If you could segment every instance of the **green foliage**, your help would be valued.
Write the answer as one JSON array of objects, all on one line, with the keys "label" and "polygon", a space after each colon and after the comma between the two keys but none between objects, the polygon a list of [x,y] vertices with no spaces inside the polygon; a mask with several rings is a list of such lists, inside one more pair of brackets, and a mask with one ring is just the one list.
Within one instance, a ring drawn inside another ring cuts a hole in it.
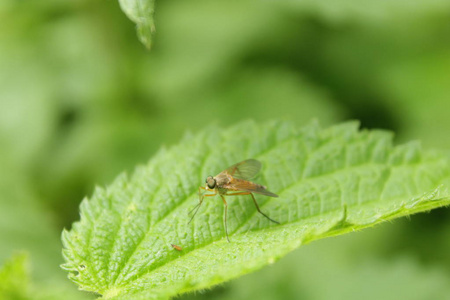
[{"label": "green foliage", "polygon": [[[19,167],[12,162],[8,155],[0,149],[0,164],[7,172],[0,172],[0,264],[6,263],[0,279],[0,299],[87,299],[86,295],[80,295],[73,286],[69,284],[58,267],[62,260],[60,254],[60,243],[51,219],[51,214],[38,202],[39,198],[33,193],[29,183],[25,178]],[[28,255],[17,255],[9,262],[4,263],[18,251],[26,251]],[[29,287],[29,281],[38,286],[38,288]],[[9,298],[1,298],[4,293],[9,293]],[[6,288],[2,295],[2,287]],[[32,272],[28,271],[30,265]]]},{"label": "green foliage", "polygon": [[[448,71],[450,65],[449,0],[384,1],[327,0],[283,1],[157,1],[156,8],[157,34],[153,36],[151,53],[136,38],[136,26],[126,18],[115,1],[25,1],[5,0],[0,3],[0,146],[0,266],[14,254],[26,250],[30,259],[32,295],[44,299],[86,298],[87,293],[78,292],[58,266],[63,260],[60,254],[60,231],[79,218],[78,205],[85,195],[90,195],[95,184],[103,185],[112,181],[117,174],[147,160],[163,145],[177,142],[188,127],[194,132],[211,124],[223,126],[251,118],[259,122],[270,119],[294,120],[300,125],[316,117],[324,126],[357,118],[365,128],[384,128],[393,130],[399,143],[417,138],[428,148],[450,146],[449,96]],[[194,293],[193,297],[233,299],[247,299],[260,293],[261,299],[288,298],[329,299],[328,291],[333,291],[333,298],[360,299],[375,298],[444,299],[448,293],[445,287],[450,278],[450,211],[442,208],[354,235],[345,235],[337,239],[325,239],[294,252],[287,261],[245,276],[204,293]],[[136,18],[142,11],[147,31],[151,30],[151,11],[134,9]],[[230,214],[236,212],[236,199],[230,199]],[[254,212],[254,207],[244,198],[245,208]],[[120,2],[132,12],[134,3]],[[360,236],[353,246],[347,237]],[[221,209],[220,199],[208,199]],[[265,171],[274,168],[270,162],[265,162]],[[218,171],[214,170],[208,168],[202,176]],[[325,249],[316,254],[318,244]],[[213,218],[221,220],[220,210]]]},{"label": "green foliage", "polygon": [[91,299],[88,295],[82,295],[78,293],[74,293],[74,289],[68,288],[65,282],[55,280],[50,278],[51,285],[43,284],[42,278],[38,278],[39,285],[37,286],[33,284],[30,269],[30,263],[29,254],[21,253],[23,254],[15,254],[0,267],[0,299],[5,300],[51,300],[66,299],[70,300]]},{"label": "green foliage", "polygon": [[24,254],[14,256],[11,260],[6,262],[0,269],[0,299],[7,300],[17,300],[28,299],[29,285],[29,273],[27,264],[28,260],[26,254]]},{"label": "green foliage", "polygon": [[[348,123],[321,130],[316,123],[300,129],[290,123],[278,122],[262,123],[246,122],[224,130],[212,126],[194,136],[189,134],[180,144],[167,150],[163,149],[145,166],[138,168],[131,178],[122,175],[106,189],[97,188],[90,201],[86,199],[81,203],[81,220],[73,225],[72,230],[63,233],[65,263],[62,267],[70,272],[69,277],[84,290],[99,293],[106,299],[112,298],[125,299],[129,297],[166,297],[211,286],[252,271],[275,261],[287,253],[310,241],[367,227],[387,220],[449,204],[447,186],[450,172],[447,160],[439,154],[421,151],[418,144],[414,143],[393,147],[391,134],[383,131],[358,131],[358,123]],[[256,197],[263,211],[276,220],[280,221],[281,225],[272,224],[256,212],[252,202],[246,196],[229,200],[229,228],[231,244],[224,238],[223,205],[217,198],[207,199],[193,222],[189,225],[187,211],[197,203],[197,190],[208,174],[216,174],[231,164],[252,157],[261,160],[265,166],[258,181],[279,194],[280,198]],[[184,248],[181,252],[174,250],[170,244],[176,244]]]},{"label": "green foliage", "polygon": [[129,18],[135,23],[136,23],[138,36],[139,39],[149,50],[151,46],[152,35],[155,30],[154,19],[154,12],[155,0],[119,0],[122,9]]},{"label": "green foliage", "polygon": [[[367,255],[373,248],[378,246],[376,242],[387,244],[396,243],[387,237],[396,225],[386,223],[380,226],[370,229],[335,238],[319,240],[289,254],[278,262],[257,272],[249,274],[211,290],[186,294],[176,299],[195,299],[200,300],[213,299],[218,300],[233,299],[237,300],[254,299],[266,300],[279,299],[302,299],[326,300],[338,298],[375,300],[380,299],[412,299],[416,300],[431,299],[445,299],[450,291],[446,277],[446,271],[443,265],[425,265],[410,251],[404,254],[397,254],[384,260],[376,256]],[[406,223],[411,226],[411,221],[405,218],[394,223]]]},{"label": "green foliage", "polygon": [[[30,190],[29,185],[22,175],[16,173],[17,166],[8,161],[8,157],[4,155],[0,155],[0,164],[7,170],[9,170],[8,174],[0,174],[0,241],[8,241],[0,243],[0,262],[4,261],[16,252],[26,250],[31,252],[31,261],[35,260],[41,262],[36,268],[36,274],[38,279],[44,280],[52,277],[55,271],[58,271],[56,266],[60,260],[58,254],[59,243],[49,220],[48,215],[45,211],[42,206],[37,203],[37,197]],[[15,187],[20,185],[20,189]]]}]

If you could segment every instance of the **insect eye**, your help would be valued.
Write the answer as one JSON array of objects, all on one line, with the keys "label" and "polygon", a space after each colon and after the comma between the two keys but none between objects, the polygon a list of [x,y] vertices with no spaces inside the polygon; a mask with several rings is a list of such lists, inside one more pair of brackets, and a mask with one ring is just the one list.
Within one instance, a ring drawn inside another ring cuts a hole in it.
[{"label": "insect eye", "polygon": [[206,183],[208,187],[208,188],[212,189],[215,188],[216,184],[216,180],[211,176],[210,176],[206,179]]}]

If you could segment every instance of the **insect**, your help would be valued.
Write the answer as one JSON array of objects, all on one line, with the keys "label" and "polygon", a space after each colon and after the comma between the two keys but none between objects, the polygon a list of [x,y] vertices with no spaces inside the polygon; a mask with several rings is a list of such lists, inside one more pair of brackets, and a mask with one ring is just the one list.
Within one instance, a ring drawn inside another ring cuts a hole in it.
[{"label": "insect", "polygon": [[182,251],[182,247],[179,246],[174,244],[171,244],[171,245],[175,250]]},{"label": "insect", "polygon": [[[254,193],[272,197],[277,197],[279,196],[267,190],[265,186],[249,181],[251,179],[257,175],[261,168],[261,164],[258,160],[252,159],[248,159],[231,166],[215,176],[207,176],[205,187],[200,186],[198,191],[199,197],[199,202],[188,214],[194,213],[193,214],[188,224],[192,221],[199,209],[204,199],[204,197],[215,196],[219,194],[225,206],[224,213],[224,219],[225,231],[228,242],[230,242],[227,229],[227,208],[228,206],[224,196],[250,195],[256,207],[257,211],[269,220],[278,224],[280,223],[272,219],[260,210],[259,206],[253,194]],[[212,192],[211,194],[207,194],[207,192]]]}]

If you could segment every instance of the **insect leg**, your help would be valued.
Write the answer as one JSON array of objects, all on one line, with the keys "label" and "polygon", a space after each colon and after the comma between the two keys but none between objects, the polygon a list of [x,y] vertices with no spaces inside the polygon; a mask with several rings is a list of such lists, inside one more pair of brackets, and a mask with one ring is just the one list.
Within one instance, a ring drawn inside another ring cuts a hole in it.
[{"label": "insect leg", "polygon": [[254,196],[251,192],[237,192],[239,193],[228,194],[226,194],[230,196],[235,195],[251,195],[251,196],[256,207],[257,211],[269,220],[275,223],[280,224],[279,222],[274,220],[269,217],[264,213],[260,210],[259,206]]},{"label": "insect leg", "polygon": [[198,189],[199,203],[190,211],[189,211],[188,215],[190,215],[194,210],[199,208],[199,207],[202,203],[203,199],[205,196],[205,194],[201,192],[201,188],[202,189],[206,190],[205,189],[204,187],[200,186]]},{"label": "insect leg", "polygon": [[199,203],[187,214],[190,215],[193,211],[194,213],[188,223],[189,225],[191,221],[192,221],[199,209],[203,201],[204,197],[209,196],[214,196],[216,195],[216,191],[214,194],[201,194],[200,188],[206,189],[202,187],[199,187]]},{"label": "insect leg", "polygon": [[227,224],[227,203],[223,195],[220,195],[220,197],[221,197],[223,201],[225,206],[224,215],[224,220],[226,236],[229,243],[230,242],[229,235],[228,237]]},{"label": "insect leg", "polygon": [[199,203],[190,211],[189,211],[188,215],[190,215],[194,210],[198,209],[200,205],[201,205],[205,195],[204,196],[204,192],[202,195],[201,188],[204,188],[200,186],[198,189],[198,191]]}]

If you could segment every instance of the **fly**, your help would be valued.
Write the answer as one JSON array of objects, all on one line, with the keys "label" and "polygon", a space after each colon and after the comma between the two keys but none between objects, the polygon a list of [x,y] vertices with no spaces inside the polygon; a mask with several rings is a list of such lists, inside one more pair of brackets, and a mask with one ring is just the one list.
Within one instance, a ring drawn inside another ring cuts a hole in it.
[{"label": "fly", "polygon": [[[249,181],[251,179],[257,175],[261,168],[261,164],[258,160],[252,159],[248,159],[233,165],[215,176],[208,176],[206,179],[206,183],[205,187],[200,186],[198,191],[199,197],[199,203],[188,213],[190,214],[194,212],[188,224],[192,221],[199,209],[205,197],[214,196],[219,194],[225,206],[224,215],[224,221],[226,236],[229,243],[229,238],[227,228],[227,203],[224,196],[250,195],[258,212],[272,222],[279,224],[280,223],[272,219],[260,210],[259,206],[253,194],[254,193],[260,194],[271,197],[277,197],[279,196],[267,190],[265,186]],[[207,194],[207,192],[211,192],[211,194]]]}]

